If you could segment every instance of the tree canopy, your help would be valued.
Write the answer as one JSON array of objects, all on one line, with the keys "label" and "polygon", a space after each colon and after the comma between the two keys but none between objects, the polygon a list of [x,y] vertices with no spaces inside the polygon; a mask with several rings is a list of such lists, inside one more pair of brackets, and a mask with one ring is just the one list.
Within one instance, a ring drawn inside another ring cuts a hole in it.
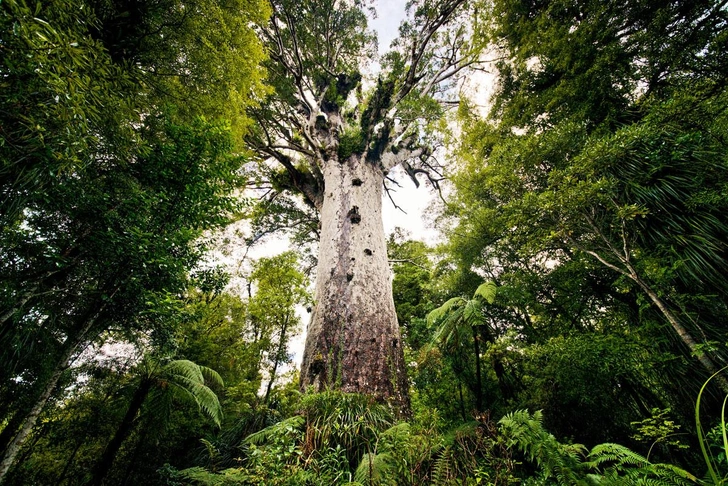
[{"label": "tree canopy", "polygon": [[[9,0],[0,3],[0,482],[7,486],[32,484],[269,485],[538,485],[721,485],[728,477],[725,410],[727,349],[728,191],[726,67],[727,1],[585,0],[411,0],[392,46],[381,56],[370,23],[375,4],[365,0],[325,1],[101,0],[33,2]],[[401,230],[386,235],[381,206],[396,183],[393,168],[400,166],[415,184],[431,183],[445,202],[432,212],[443,238],[431,245]],[[236,261],[234,271],[216,263],[218,232],[235,220],[249,245],[283,229],[293,235],[289,251]],[[310,317],[300,370],[295,362],[304,315]],[[299,250],[314,240],[317,253],[313,269]]]}]

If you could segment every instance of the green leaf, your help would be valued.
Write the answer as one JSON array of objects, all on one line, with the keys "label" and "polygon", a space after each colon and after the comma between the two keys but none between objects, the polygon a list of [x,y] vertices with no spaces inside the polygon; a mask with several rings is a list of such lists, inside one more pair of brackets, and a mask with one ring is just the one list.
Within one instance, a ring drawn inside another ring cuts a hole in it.
[{"label": "green leaf", "polygon": [[454,308],[464,303],[466,301],[461,297],[454,297],[445,302],[443,305],[432,311],[427,315],[427,323],[431,325],[439,321],[449,312]]},{"label": "green leaf", "polygon": [[493,304],[495,300],[497,291],[497,285],[492,281],[487,281],[479,286],[475,292],[473,297],[480,297],[486,300],[489,304]]}]

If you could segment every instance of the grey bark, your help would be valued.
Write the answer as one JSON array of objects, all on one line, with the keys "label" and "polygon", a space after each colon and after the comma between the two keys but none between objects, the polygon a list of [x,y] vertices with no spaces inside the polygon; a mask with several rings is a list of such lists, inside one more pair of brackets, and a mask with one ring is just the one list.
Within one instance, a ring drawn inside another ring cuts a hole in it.
[{"label": "grey bark", "polygon": [[8,445],[6,450],[0,463],[0,483],[2,483],[6,475],[13,463],[20,449],[32,431],[39,416],[43,408],[44,408],[64,371],[70,366],[72,356],[74,355],[78,348],[78,342],[66,346],[53,372],[46,382],[41,392],[36,401],[24,418],[20,428]]},{"label": "grey bark", "polygon": [[382,168],[355,154],[340,163],[332,159],[324,168],[325,191],[321,212],[321,234],[314,308],[308,330],[301,371],[301,385],[303,389],[311,386],[317,391],[332,388],[348,392],[368,393],[390,404],[405,415],[409,413],[409,396],[401,337],[393,301],[390,269],[387,258],[386,243],[381,213],[384,174]]}]

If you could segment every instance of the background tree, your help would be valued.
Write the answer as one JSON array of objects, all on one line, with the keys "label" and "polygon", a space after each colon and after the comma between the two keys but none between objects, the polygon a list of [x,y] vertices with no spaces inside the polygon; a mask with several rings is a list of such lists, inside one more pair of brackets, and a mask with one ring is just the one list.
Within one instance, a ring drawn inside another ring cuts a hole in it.
[{"label": "background tree", "polygon": [[[190,282],[189,273],[205,252],[198,239],[206,230],[224,225],[241,206],[231,192],[240,185],[241,158],[230,156],[233,145],[228,123],[202,121],[198,115],[219,115],[211,106],[225,104],[202,93],[208,66],[198,58],[204,50],[192,44],[206,37],[197,35],[208,26],[181,3],[168,3],[168,16],[180,16],[168,25],[147,11],[137,37],[126,37],[141,57],[126,59],[109,38],[94,37],[105,16],[124,17],[133,5],[98,6],[59,1],[30,8],[23,2],[2,3],[2,123],[2,217],[0,283],[2,362],[3,431],[0,440],[4,454],[0,466],[2,479],[41,412],[79,352],[111,330],[130,339],[143,334],[162,341],[180,306],[177,299]],[[251,22],[265,18],[266,9],[255,2],[217,16],[216,50],[246,51],[245,60],[219,67],[224,70],[241,68],[233,85],[243,90],[259,88],[261,47],[254,38]],[[175,54],[156,58],[150,49],[162,37],[175,39]],[[193,96],[199,88],[200,100],[177,111],[171,104]],[[253,102],[255,92],[239,92],[246,102]],[[246,121],[239,117],[233,122],[238,125]],[[191,64],[176,65],[183,58]],[[110,28],[102,32],[113,37]]]},{"label": "background tree", "polygon": [[297,268],[297,258],[294,252],[286,252],[274,257],[261,259],[255,262],[250,278],[256,289],[249,302],[249,311],[252,322],[259,332],[260,339],[263,343],[260,349],[266,356],[261,356],[260,369],[267,374],[268,383],[265,388],[264,402],[268,403],[281,366],[290,363],[291,359],[288,348],[290,338],[298,333],[300,320],[296,313],[296,307],[311,303],[306,289],[307,279]]},{"label": "background tree", "polygon": [[[720,325],[725,307],[724,283],[711,274],[725,265],[725,227],[723,191],[725,168],[725,72],[713,61],[721,57],[718,46],[726,39],[726,13],[721,1],[687,5],[675,3],[547,2],[539,5],[517,1],[494,2],[492,40],[509,58],[498,64],[499,80],[490,114],[483,120],[471,104],[462,108],[466,128],[462,147],[463,165],[456,178],[459,223],[450,241],[456,257],[465,269],[477,269],[497,281],[518,306],[509,319],[532,340],[583,333],[631,334],[657,363],[672,362],[671,369],[658,364],[650,380],[629,379],[640,384],[628,400],[664,409],[667,400],[685,418],[703,380],[724,362],[724,350],[715,342],[724,342],[725,330]],[[676,34],[665,41],[665,31]]]}]

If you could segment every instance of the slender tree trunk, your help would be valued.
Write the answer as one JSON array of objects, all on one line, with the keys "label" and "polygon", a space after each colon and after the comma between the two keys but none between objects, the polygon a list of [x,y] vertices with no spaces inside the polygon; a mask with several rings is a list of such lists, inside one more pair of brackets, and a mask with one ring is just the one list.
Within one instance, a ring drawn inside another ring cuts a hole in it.
[{"label": "slender tree trunk", "polygon": [[140,432],[135,444],[133,450],[131,457],[125,469],[126,469],[123,481],[121,482],[122,486],[129,484],[129,480],[132,476],[132,474],[135,470],[138,464],[139,456],[142,450],[142,447],[146,439],[150,432],[151,428],[149,427],[144,427]]},{"label": "slender tree trunk", "polygon": [[0,452],[4,452],[10,442],[14,437],[18,429],[21,425],[23,421],[24,417],[20,412],[15,412],[12,416],[7,424],[0,434]]},{"label": "slender tree trunk", "polygon": [[37,287],[37,285],[26,292],[23,295],[15,305],[9,308],[0,315],[0,325],[4,325],[6,321],[10,320],[10,318],[26,305],[33,295]]},{"label": "slender tree trunk", "polygon": [[65,478],[79,450],[86,440],[87,435],[83,435],[77,442],[71,454],[67,460],[63,469],[56,482],[56,486],[60,486]]},{"label": "slender tree trunk", "polygon": [[711,375],[717,374],[714,379],[724,393],[728,394],[728,380],[722,375],[717,373],[721,370],[710,358],[705,352],[700,349],[697,343],[689,332],[654,290],[637,276],[633,271],[631,277],[643,290],[654,304],[668,321],[683,343],[687,346],[690,351],[699,361],[702,365]]},{"label": "slender tree trunk", "polygon": [[[100,303],[96,309],[87,315],[83,324],[75,335],[67,337],[54,370],[44,384],[35,403],[23,417],[17,432],[6,448],[0,461],[0,483],[2,483],[23,444],[31,432],[41,412],[50,398],[63,373],[69,368],[73,357],[81,350],[90,331],[106,307],[107,303]],[[111,294],[112,298],[119,287]]]},{"label": "slender tree trunk", "polygon": [[274,382],[276,377],[277,369],[281,360],[281,356],[285,350],[285,343],[286,345],[285,337],[289,321],[288,315],[281,329],[281,331],[273,365],[271,372],[269,381],[266,389],[266,393],[264,399],[264,403],[268,404],[270,395],[272,388]]},{"label": "slender tree trunk", "polygon": [[313,386],[315,390],[334,388],[347,392],[367,393],[391,404],[405,415],[409,414],[409,396],[401,338],[392,296],[392,289],[381,210],[382,202],[383,171],[376,165],[364,160],[362,156],[354,155],[340,163],[333,157],[324,167],[325,192],[321,212],[321,232],[314,308],[308,330],[301,371],[301,388]]},{"label": "slender tree trunk", "polygon": [[92,486],[100,486],[110,471],[114,460],[120,449],[123,443],[132,431],[134,427],[134,421],[152,387],[152,381],[148,380],[144,380],[135,391],[125,415],[114,436],[107,445],[101,458],[95,468],[93,476],[87,485]]},{"label": "slender tree trunk", "polygon": [[484,411],[483,410],[482,377],[481,376],[481,363],[480,354],[479,337],[476,326],[471,326],[473,334],[474,344],[474,348],[476,364],[476,387],[477,385],[476,394],[476,408],[478,412]]},{"label": "slender tree trunk", "polygon": [[36,401],[21,421],[21,425],[13,438],[9,443],[0,462],[0,483],[1,483],[12,465],[20,449],[30,434],[41,412],[50,398],[63,373],[67,370],[71,363],[71,359],[78,351],[83,341],[83,339],[91,324],[89,324],[72,342],[66,343],[60,357],[54,370],[50,376],[46,381]]},{"label": "slender tree trunk", "polygon": [[728,394],[728,381],[723,375],[719,374],[720,369],[707,354],[699,348],[698,344],[677,317],[649,284],[642,279],[630,261],[630,252],[626,236],[622,234],[623,244],[622,250],[617,249],[592,220],[587,216],[587,221],[596,234],[604,241],[611,252],[623,267],[611,263],[596,251],[586,250],[573,240],[576,246],[594,257],[607,267],[629,278],[637,284],[668,321],[681,340],[709,373],[715,376],[715,381],[724,393]]},{"label": "slender tree trunk", "polygon": [[467,421],[462,388],[462,383],[460,379],[458,379],[458,384],[459,400],[461,416],[463,421]]}]

